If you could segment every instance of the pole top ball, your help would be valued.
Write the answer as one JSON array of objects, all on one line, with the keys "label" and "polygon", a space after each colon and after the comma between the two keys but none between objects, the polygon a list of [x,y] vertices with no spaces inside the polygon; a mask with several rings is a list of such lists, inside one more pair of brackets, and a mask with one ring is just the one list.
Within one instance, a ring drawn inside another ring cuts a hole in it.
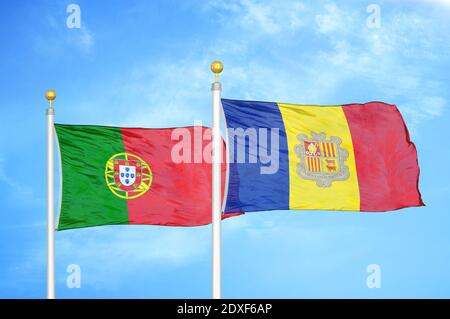
[{"label": "pole top ball", "polygon": [[56,91],[52,90],[47,90],[45,94],[46,99],[49,101],[51,101],[55,100],[56,96]]},{"label": "pole top ball", "polygon": [[211,67],[211,71],[217,75],[223,71],[223,66],[222,62],[218,61],[214,61],[213,63],[212,61]]}]

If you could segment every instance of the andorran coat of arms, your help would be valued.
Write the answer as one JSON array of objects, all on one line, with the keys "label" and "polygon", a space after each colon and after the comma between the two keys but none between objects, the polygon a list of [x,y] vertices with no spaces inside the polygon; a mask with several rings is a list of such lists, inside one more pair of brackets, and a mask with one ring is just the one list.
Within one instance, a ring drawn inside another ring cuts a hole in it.
[{"label": "andorran coat of arms", "polygon": [[348,151],[341,147],[342,139],[336,136],[332,136],[327,141],[325,133],[317,133],[311,132],[310,138],[305,134],[298,134],[297,138],[301,143],[296,145],[294,150],[300,161],[297,165],[297,174],[303,179],[316,181],[317,186],[322,187],[330,187],[333,181],[342,181],[349,178],[349,168],[344,164],[348,156]]}]

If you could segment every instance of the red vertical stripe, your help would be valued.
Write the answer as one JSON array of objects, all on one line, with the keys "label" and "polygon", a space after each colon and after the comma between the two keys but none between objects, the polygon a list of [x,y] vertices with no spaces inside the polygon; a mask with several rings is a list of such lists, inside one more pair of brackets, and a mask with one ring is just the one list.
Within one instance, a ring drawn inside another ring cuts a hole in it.
[{"label": "red vertical stripe", "polygon": [[335,147],[334,143],[330,143],[330,145],[332,152],[332,157],[335,157]]},{"label": "red vertical stripe", "polygon": [[326,143],[327,148],[327,152],[328,156],[331,156],[330,143]]},{"label": "red vertical stripe", "polygon": [[315,159],[317,160],[318,171],[320,172],[321,171],[320,158]]},{"label": "red vertical stripe", "polygon": [[311,166],[311,158],[310,157],[306,158],[308,159],[308,170],[311,171],[312,171]]},{"label": "red vertical stripe", "polygon": [[[130,224],[174,225],[179,226],[191,226],[211,223],[211,177],[212,169],[211,164],[205,162],[199,163],[174,163],[171,155],[172,147],[178,142],[171,139],[173,129],[135,129],[121,128],[125,151],[138,156],[145,160],[153,172],[153,180],[150,189],[142,196],[127,201]],[[223,163],[222,172],[222,192],[224,191],[226,167]],[[194,134],[194,127],[187,127],[186,130],[190,132],[192,138]],[[206,148],[209,141],[202,141],[202,147]],[[225,143],[222,151],[225,158]],[[203,133],[209,128],[201,128]],[[192,162],[195,154],[191,154]]]},{"label": "red vertical stripe", "polygon": [[414,206],[424,206],[418,187],[419,170],[416,149],[410,138],[407,128],[396,106],[378,102],[363,104],[355,104],[342,106],[348,123],[352,138],[358,178],[360,195],[360,211],[385,211]]},{"label": "red vertical stripe", "polygon": [[325,144],[326,143],[322,142],[323,156],[326,157],[327,157],[326,149]]}]

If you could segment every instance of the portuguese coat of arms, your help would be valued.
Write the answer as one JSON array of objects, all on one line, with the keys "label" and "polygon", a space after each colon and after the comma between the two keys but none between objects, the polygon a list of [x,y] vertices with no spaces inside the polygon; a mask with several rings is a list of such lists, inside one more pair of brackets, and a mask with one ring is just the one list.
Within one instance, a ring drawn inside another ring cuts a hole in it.
[{"label": "portuguese coat of arms", "polygon": [[342,181],[349,178],[349,168],[344,164],[348,156],[348,151],[341,147],[342,139],[336,136],[331,136],[327,141],[325,133],[317,133],[311,132],[310,137],[305,134],[298,134],[297,139],[301,142],[296,145],[294,150],[300,161],[297,165],[297,174],[303,179],[316,181],[316,185],[320,187],[330,187],[333,181]]},{"label": "portuguese coat of arms", "polygon": [[119,159],[114,161],[114,179],[116,184],[118,188],[125,191],[129,191],[135,189],[140,185],[142,176],[141,169],[142,166],[140,161],[136,160],[127,160]]},{"label": "portuguese coat of arms", "polygon": [[135,155],[128,153],[120,153],[114,155],[107,161],[105,169],[105,176],[106,182],[109,188],[116,196],[127,199],[133,199],[142,195],[148,191],[152,183],[153,175],[151,170],[147,163],[141,158]]}]

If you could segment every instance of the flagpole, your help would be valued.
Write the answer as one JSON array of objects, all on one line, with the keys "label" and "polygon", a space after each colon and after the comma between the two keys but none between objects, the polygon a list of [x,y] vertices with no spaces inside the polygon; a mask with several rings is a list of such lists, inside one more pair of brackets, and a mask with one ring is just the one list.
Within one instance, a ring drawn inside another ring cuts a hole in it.
[{"label": "flagpole", "polygon": [[212,250],[212,295],[213,299],[221,299],[221,220],[222,214],[221,185],[221,175],[222,147],[220,129],[221,99],[221,84],[219,81],[219,75],[223,69],[223,63],[216,61],[211,64],[211,70],[215,75],[215,82],[212,83],[212,98],[213,108],[212,137],[213,141],[212,148]]},{"label": "flagpole", "polygon": [[47,123],[47,299],[55,299],[55,280],[54,263],[55,265],[54,256],[54,179],[54,115],[55,113],[52,104],[56,97],[56,92],[53,90],[48,90],[45,94],[46,99],[49,101],[49,106],[46,111]]}]

